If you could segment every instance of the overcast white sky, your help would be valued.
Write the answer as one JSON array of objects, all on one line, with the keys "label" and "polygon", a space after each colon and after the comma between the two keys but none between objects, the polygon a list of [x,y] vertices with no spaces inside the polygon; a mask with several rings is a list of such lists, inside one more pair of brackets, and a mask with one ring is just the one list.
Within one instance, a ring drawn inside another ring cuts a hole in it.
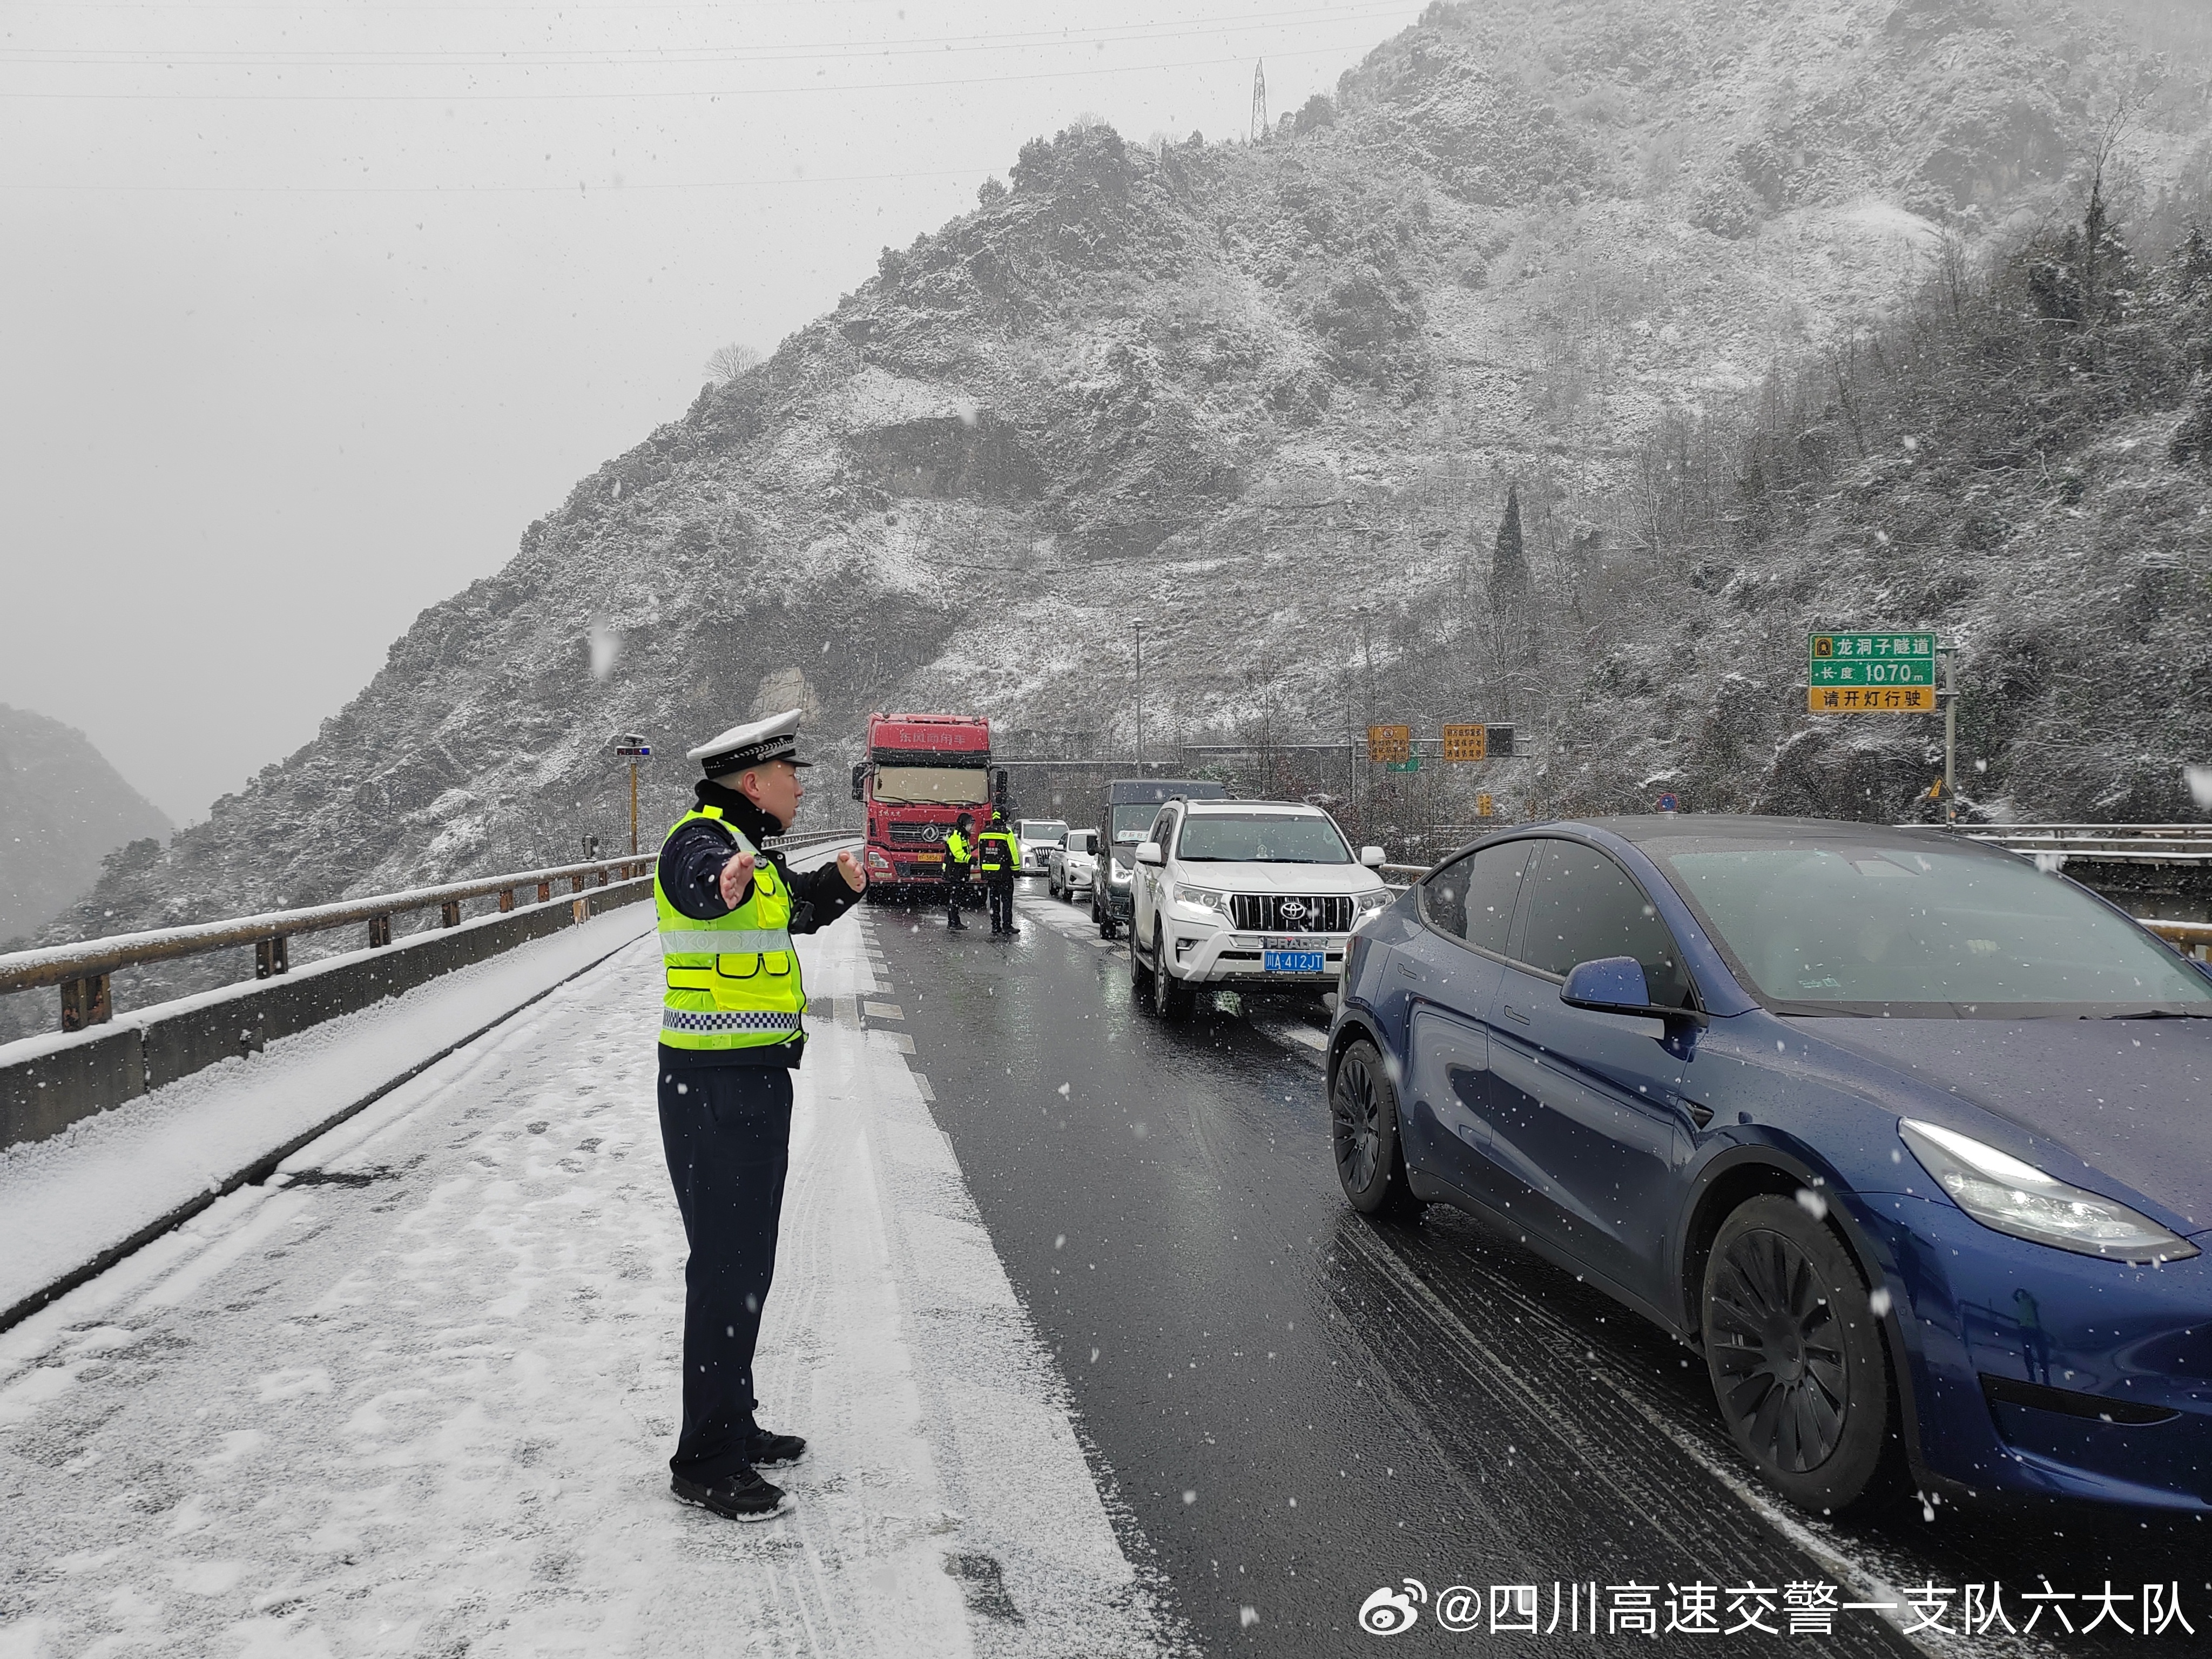
[{"label": "overcast white sky", "polygon": [[877,252],[965,210],[1028,139],[1092,110],[1139,141],[1158,131],[1228,137],[1248,125],[1253,62],[1264,58],[1272,110],[1291,108],[1420,12],[1419,0],[962,1],[787,0],[782,3],[273,3],[269,0],[0,0],[0,699],[81,726],[131,781],[180,823],[301,744],[376,670],[386,647],[422,608],[507,562],[526,524],[558,504],[575,479],[684,409],[717,343],[774,344],[866,277]]}]

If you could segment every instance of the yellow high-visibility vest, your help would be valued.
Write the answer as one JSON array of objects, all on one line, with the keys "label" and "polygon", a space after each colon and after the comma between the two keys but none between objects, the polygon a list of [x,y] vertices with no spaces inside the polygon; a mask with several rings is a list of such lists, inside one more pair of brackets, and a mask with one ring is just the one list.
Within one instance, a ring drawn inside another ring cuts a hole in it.
[{"label": "yellow high-visibility vest", "polygon": [[805,1000],[800,969],[788,929],[793,900],[774,866],[723,818],[720,808],[702,805],[678,820],[670,835],[695,822],[719,822],[757,858],[750,893],[744,902],[722,917],[705,921],[684,915],[669,901],[655,866],[654,896],[665,980],[661,1041],[669,1046],[692,1050],[732,1050],[786,1042],[801,1035]]}]

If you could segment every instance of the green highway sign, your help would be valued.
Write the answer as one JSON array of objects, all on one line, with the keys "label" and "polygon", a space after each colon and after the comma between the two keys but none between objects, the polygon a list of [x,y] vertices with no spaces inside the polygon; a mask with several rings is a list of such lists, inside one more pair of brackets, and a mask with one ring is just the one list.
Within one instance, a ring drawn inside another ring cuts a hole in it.
[{"label": "green highway sign", "polygon": [[1812,713],[1929,713],[1937,710],[1936,666],[1941,653],[1936,635],[1931,631],[1818,632],[1808,635],[1808,707]]},{"label": "green highway sign", "polygon": [[1415,773],[1420,769],[1419,757],[1417,752],[1402,760],[1385,762],[1383,769],[1386,772],[1401,773]]},{"label": "green highway sign", "polygon": [[1936,685],[1937,635],[1932,632],[1817,632],[1808,637],[1808,687],[1814,689]]}]

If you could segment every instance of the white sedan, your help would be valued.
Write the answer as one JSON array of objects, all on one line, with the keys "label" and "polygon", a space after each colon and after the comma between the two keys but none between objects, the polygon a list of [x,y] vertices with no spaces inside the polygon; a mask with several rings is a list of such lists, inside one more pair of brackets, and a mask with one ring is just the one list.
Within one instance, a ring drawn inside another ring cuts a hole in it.
[{"label": "white sedan", "polygon": [[1063,845],[1052,850],[1048,865],[1048,887],[1053,896],[1070,902],[1090,894],[1095,883],[1099,832],[1095,830],[1069,830]]}]

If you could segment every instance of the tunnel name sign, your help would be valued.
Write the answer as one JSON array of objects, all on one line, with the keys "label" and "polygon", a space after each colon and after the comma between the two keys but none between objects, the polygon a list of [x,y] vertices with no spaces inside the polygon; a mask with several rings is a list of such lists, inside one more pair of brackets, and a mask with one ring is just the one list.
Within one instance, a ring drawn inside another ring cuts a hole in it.
[{"label": "tunnel name sign", "polygon": [[1808,636],[1808,710],[1814,713],[1932,713],[1937,708],[1936,672],[1940,653],[1934,632],[1818,632]]}]

